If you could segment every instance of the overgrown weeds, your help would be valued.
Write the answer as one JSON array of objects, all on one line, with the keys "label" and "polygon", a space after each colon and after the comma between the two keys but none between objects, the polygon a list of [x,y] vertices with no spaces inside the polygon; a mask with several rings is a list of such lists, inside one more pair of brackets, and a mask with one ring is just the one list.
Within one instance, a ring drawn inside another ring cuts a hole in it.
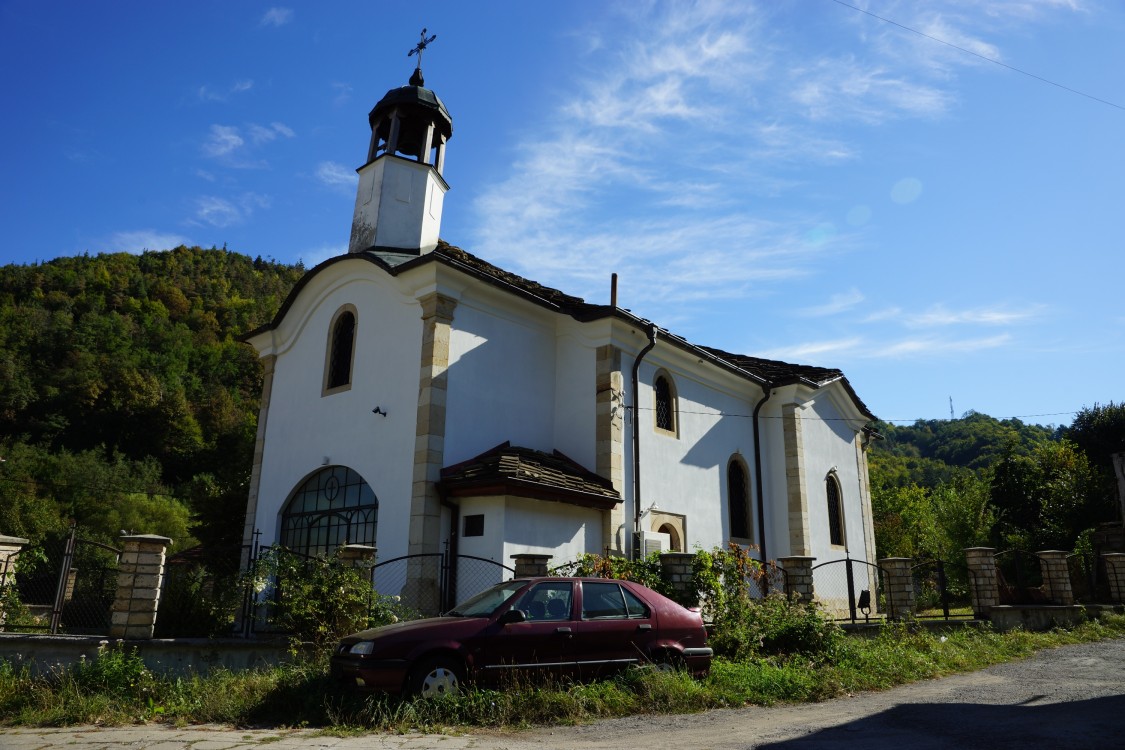
[{"label": "overgrown weeds", "polygon": [[996,663],[1026,657],[1040,648],[1125,636],[1125,616],[1111,616],[1067,630],[1037,633],[958,629],[935,633],[890,624],[871,639],[835,637],[831,649],[786,653],[757,653],[741,658],[717,658],[708,679],[697,681],[684,674],[634,668],[610,679],[587,683],[545,685],[528,679],[501,691],[476,689],[436,701],[410,700],[395,696],[359,694],[340,690],[328,677],[327,661],[322,658],[260,671],[217,671],[206,676],[160,677],[147,670],[134,650],[107,650],[89,663],[36,676],[27,669],[0,662],[0,725],[126,724],[153,721],[176,723],[221,723],[244,726],[316,726],[339,731],[431,731],[461,727],[517,727],[548,724],[574,724],[609,717],[650,713],[685,713],[713,708],[820,700],[861,690],[883,689],[911,681],[977,669]]}]

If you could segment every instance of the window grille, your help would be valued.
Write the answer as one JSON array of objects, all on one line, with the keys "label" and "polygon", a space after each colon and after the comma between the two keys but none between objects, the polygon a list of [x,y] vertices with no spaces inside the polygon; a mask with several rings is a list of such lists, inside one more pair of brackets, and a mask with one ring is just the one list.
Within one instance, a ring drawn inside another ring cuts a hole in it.
[{"label": "window grille", "polygon": [[671,382],[666,376],[660,375],[654,380],[656,424],[657,428],[671,432],[675,431],[675,410],[674,397]]},{"label": "window grille", "polygon": [[345,544],[361,544],[375,546],[379,502],[370,487],[359,474],[346,467],[335,466],[323,469],[308,479],[292,494],[282,514],[281,544],[291,551],[310,556],[326,556]]}]

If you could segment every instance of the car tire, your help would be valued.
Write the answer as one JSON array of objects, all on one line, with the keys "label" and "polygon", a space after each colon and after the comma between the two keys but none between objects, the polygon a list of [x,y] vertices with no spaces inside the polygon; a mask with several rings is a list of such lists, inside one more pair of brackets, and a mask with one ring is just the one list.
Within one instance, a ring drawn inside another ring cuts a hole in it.
[{"label": "car tire", "polygon": [[445,695],[455,695],[462,689],[465,680],[463,667],[454,656],[434,656],[419,661],[410,671],[407,681],[407,688],[410,695],[426,698],[436,698]]},{"label": "car tire", "polygon": [[671,672],[680,671],[686,668],[682,655],[674,651],[662,651],[652,655],[651,661],[652,668],[657,671],[664,672]]}]

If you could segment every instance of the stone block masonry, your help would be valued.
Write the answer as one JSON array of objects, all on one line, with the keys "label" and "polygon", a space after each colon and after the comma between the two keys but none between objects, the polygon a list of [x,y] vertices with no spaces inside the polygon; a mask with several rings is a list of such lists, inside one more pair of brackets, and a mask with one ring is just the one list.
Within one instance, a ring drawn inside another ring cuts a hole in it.
[{"label": "stone block masonry", "polygon": [[110,636],[114,638],[131,639],[151,639],[153,635],[163,579],[166,548],[172,543],[170,538],[153,535],[132,535],[121,537],[122,550],[118,567],[117,593],[111,609]]},{"label": "stone block masonry", "polygon": [[975,616],[987,619],[992,608],[999,605],[999,587],[995,557],[995,548],[975,547],[965,549],[973,611]]}]

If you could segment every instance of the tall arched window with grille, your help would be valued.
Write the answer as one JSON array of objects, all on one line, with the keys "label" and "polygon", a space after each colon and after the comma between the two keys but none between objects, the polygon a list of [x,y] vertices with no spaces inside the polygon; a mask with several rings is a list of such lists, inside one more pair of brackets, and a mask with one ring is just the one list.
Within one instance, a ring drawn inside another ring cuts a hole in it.
[{"label": "tall arched window with grille", "polygon": [[752,519],[749,489],[749,474],[740,456],[733,456],[729,462],[727,471],[728,513],[730,528],[730,535],[731,539],[752,540]]},{"label": "tall arched window with grille", "polygon": [[349,389],[352,381],[352,376],[357,318],[354,306],[346,305],[338,311],[330,326],[326,360],[324,388],[325,395]]},{"label": "tall arched window with grille", "polygon": [[830,543],[835,546],[845,546],[845,530],[843,504],[839,484],[834,474],[829,474],[826,478],[827,515],[828,519]]},{"label": "tall arched window with grille", "polygon": [[674,382],[667,372],[662,371],[657,373],[653,381],[655,424],[657,430],[675,434],[677,430],[677,398]]},{"label": "tall arched window with grille", "polygon": [[359,474],[344,466],[325,467],[311,476],[293,492],[283,509],[280,542],[287,549],[307,556],[327,556],[344,544],[375,545],[378,515],[378,501],[372,490]]}]

